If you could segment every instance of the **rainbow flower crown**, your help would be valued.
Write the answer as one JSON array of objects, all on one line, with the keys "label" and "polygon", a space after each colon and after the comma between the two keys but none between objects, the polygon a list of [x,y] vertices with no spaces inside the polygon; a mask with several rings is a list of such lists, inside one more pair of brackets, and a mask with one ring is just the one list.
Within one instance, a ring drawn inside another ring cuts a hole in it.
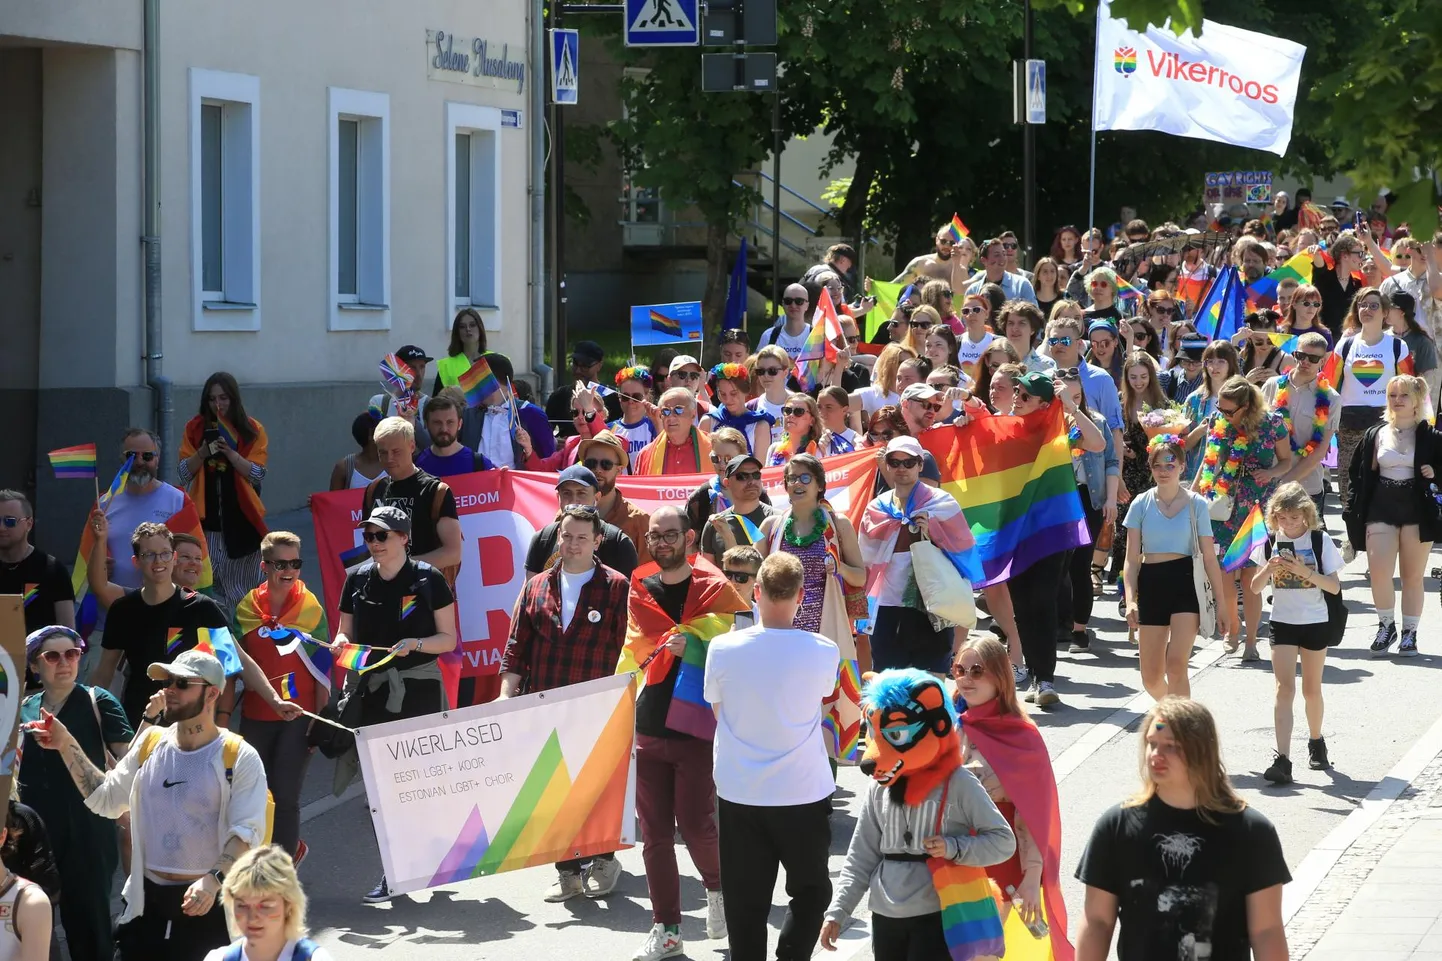
[{"label": "rainbow flower crown", "polygon": [[1149,454],[1164,448],[1184,448],[1185,444],[1182,438],[1177,433],[1165,433],[1152,436],[1146,445]]},{"label": "rainbow flower crown", "polygon": [[723,379],[728,380],[750,380],[751,374],[745,364],[733,363],[718,364],[711,369],[709,377],[713,380]]},{"label": "rainbow flower crown", "polygon": [[631,366],[620,369],[615,376],[615,383],[618,388],[627,380],[634,380],[640,382],[649,389],[653,385],[653,379],[649,369],[637,366]]}]

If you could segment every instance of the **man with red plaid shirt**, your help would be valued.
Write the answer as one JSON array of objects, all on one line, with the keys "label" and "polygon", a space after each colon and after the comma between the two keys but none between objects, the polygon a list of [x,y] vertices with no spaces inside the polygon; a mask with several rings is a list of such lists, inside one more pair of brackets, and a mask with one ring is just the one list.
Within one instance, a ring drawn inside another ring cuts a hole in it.
[{"label": "man with red plaid shirt", "polygon": [[[613,675],[625,636],[629,594],[629,579],[596,559],[596,550],[602,536],[603,525],[597,508],[570,503],[562,509],[559,522],[559,559],[551,568],[528,579],[512,617],[512,629],[501,662],[501,698],[551,689]],[[581,894],[598,899],[614,891],[622,870],[613,853],[594,856],[586,866],[581,859],[556,863],[560,878],[544,900],[559,903]]]}]

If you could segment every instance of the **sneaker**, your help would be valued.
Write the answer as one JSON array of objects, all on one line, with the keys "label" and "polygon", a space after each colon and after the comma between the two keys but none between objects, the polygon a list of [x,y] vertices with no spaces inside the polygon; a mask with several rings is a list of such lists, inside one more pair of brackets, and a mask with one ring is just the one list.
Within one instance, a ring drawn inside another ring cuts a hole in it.
[{"label": "sneaker", "polygon": [[1013,665],[1013,671],[1016,690],[1024,690],[1030,678],[1029,670],[1024,666],[1019,666]]},{"label": "sneaker", "polygon": [[364,902],[370,904],[387,903],[392,897],[386,878],[383,875],[378,884],[366,894],[362,897]]},{"label": "sneaker", "polygon": [[1072,631],[1070,645],[1068,649],[1068,653],[1085,653],[1089,652],[1089,637],[1086,630]]},{"label": "sneaker", "polygon": [[1342,545],[1341,552],[1345,564],[1349,564],[1355,559],[1357,552],[1349,540],[1344,540]]},{"label": "sneaker", "polygon": [[986,630],[997,637],[1003,644],[1007,644],[1007,638],[1005,632],[1001,626],[993,620]]},{"label": "sneaker", "polygon": [[1027,690],[1023,700],[1027,703],[1036,703],[1038,692],[1038,685],[1034,684]]},{"label": "sneaker", "polygon": [[543,899],[548,903],[561,903],[584,893],[582,876],[580,872],[560,872],[557,880]]},{"label": "sneaker", "polygon": [[607,896],[617,887],[622,871],[621,866],[616,858],[599,858],[592,861],[585,871],[582,878],[583,893],[586,897],[594,899]]},{"label": "sneaker", "polygon": [[1309,768],[1313,770],[1323,770],[1331,767],[1324,738],[1308,739],[1308,746]]},{"label": "sneaker", "polygon": [[304,840],[298,840],[296,852],[293,861],[293,865],[298,868],[308,854],[308,846]]},{"label": "sneaker", "polygon": [[1045,707],[1054,705],[1058,703],[1060,699],[1054,688],[1053,682],[1040,682],[1036,693],[1035,702],[1038,707]]},{"label": "sneaker", "polygon": [[[1371,653],[1375,656],[1385,655],[1393,642],[1397,637],[1397,631],[1395,623],[1379,624],[1376,635],[1370,646]],[[1413,650],[1415,654],[1415,636],[1413,642]]]},{"label": "sneaker", "polygon": [[668,931],[666,926],[658,923],[653,925],[644,944],[633,956],[633,961],[654,961],[677,956],[683,953],[683,942],[678,930],[674,932]]},{"label": "sneaker", "polygon": [[1274,751],[1274,759],[1270,767],[1265,770],[1262,775],[1265,780],[1277,785],[1288,784],[1292,782],[1292,764],[1289,758],[1279,753]]},{"label": "sneaker", "polygon": [[718,890],[713,891],[709,890],[706,892],[707,902],[706,933],[709,940],[723,940],[727,938],[728,932],[724,911],[724,904],[722,892]]},{"label": "sneaker", "polygon": [[1397,651],[1397,656],[1408,657],[1413,657],[1418,656],[1419,652],[1417,646],[1417,638],[1415,629],[1404,629],[1401,633],[1401,637]]}]

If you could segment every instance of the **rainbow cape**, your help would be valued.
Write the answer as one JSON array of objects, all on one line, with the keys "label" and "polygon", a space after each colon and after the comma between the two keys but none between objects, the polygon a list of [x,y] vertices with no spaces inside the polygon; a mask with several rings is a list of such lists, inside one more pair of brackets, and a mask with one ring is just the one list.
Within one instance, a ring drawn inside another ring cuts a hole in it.
[{"label": "rainbow cape", "polygon": [[796,361],[796,373],[799,389],[805,392],[813,391],[820,386],[822,366],[824,362],[835,363],[840,355],[835,343],[843,338],[838,316],[828,290],[823,288],[820,293],[808,336]]},{"label": "rainbow cape", "polygon": [[[75,563],[72,570],[72,586],[77,606],[88,593],[88,560],[95,541],[95,534],[87,512]],[[129,472],[134,462],[134,455],[130,454],[126,459],[107,490],[102,494],[98,502],[92,506],[92,512],[97,506],[102,512],[125,487],[128,482]]]},{"label": "rainbow cape", "polygon": [[501,389],[501,385],[484,357],[479,357],[470,368],[459,377],[458,385],[465,394],[468,408],[480,408],[485,398]]},{"label": "rainbow cape", "polygon": [[974,419],[963,427],[950,426],[924,431],[917,439],[934,457],[942,474],[942,489],[957,500],[975,538],[974,555],[982,577],[972,580],[973,587],[990,586],[1024,570],[1043,557],[1091,543],[1075,481],[1064,417],[1060,404],[1023,416],[997,416]]},{"label": "rainbow cape", "polygon": [[1268,532],[1263,519],[1260,503],[1254,503],[1228,549],[1222,557],[1221,566],[1224,571],[1230,572],[1239,569],[1246,563],[1253,549],[1265,543],[1268,538]]},{"label": "rainbow cape", "polygon": [[969,230],[955,212],[947,229],[953,237],[954,242],[959,243],[961,239],[969,237]]},{"label": "rainbow cape", "polygon": [[1245,288],[1248,309],[1257,310],[1274,306],[1277,302],[1277,289],[1281,281],[1290,279],[1302,284],[1311,284],[1313,275],[1313,262],[1310,254],[1305,251],[1296,254],[1283,264],[1265,276]]},{"label": "rainbow cape", "polygon": [[330,689],[330,676],[333,660],[331,650],[315,639],[328,637],[328,627],[324,609],[314,594],[307,589],[302,581],[297,579],[278,616],[272,613],[268,584],[264,583],[247,594],[236,607],[235,620],[238,634],[248,641],[252,637],[272,641],[280,654],[299,652],[305,667],[318,682]]},{"label": "rainbow cape", "polygon": [[874,593],[884,580],[893,556],[902,524],[908,524],[918,513],[927,515],[930,542],[945,554],[961,574],[975,585],[984,576],[974,549],[975,541],[971,528],[955,497],[920,482],[913,487],[904,505],[897,505],[893,492],[876,498],[865,508],[860,527],[862,555],[868,571],[867,580],[868,593]]},{"label": "rainbow cape", "polygon": [[95,443],[59,449],[47,453],[56,479],[80,479],[95,478],[97,474],[96,469],[97,459]]},{"label": "rainbow cape", "polygon": [[[204,540],[204,533],[200,524],[205,515],[207,475],[231,470],[231,464],[223,458],[206,460],[201,469],[193,474],[186,492],[195,511],[195,524],[181,529],[167,521],[167,526],[175,533],[192,533]],[[215,426],[233,449],[250,462],[262,468],[268,465],[268,435],[260,422],[252,418],[249,423],[254,437],[248,444],[237,438],[233,427],[222,421],[215,422]],[[241,513],[249,524],[262,536],[269,531],[265,521],[265,508],[256,489],[247,478],[236,477],[234,486]],[[179,457],[186,459],[194,455],[204,445],[204,432],[209,423],[198,415],[186,423],[182,435]],[[209,559],[202,586],[210,587]]]}]

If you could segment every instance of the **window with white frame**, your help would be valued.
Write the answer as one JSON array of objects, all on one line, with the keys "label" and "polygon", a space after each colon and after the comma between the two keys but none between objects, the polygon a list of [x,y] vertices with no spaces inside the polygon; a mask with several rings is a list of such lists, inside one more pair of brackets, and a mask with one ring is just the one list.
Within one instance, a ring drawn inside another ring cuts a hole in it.
[{"label": "window with white frame", "polygon": [[389,96],[385,93],[329,88],[329,254],[330,330],[372,330],[389,328],[390,256]]},{"label": "window with white frame", "polygon": [[499,140],[501,115],[499,108],[457,103],[446,103],[447,170],[447,309],[443,314],[448,329],[456,308],[470,305],[479,311],[488,330],[500,330],[501,276],[499,260],[500,186],[501,182]]},{"label": "window with white frame", "polygon": [[260,329],[259,182],[259,78],[251,75],[192,68],[190,72],[190,148],[192,293],[194,306],[193,329],[200,331],[256,330]]}]

